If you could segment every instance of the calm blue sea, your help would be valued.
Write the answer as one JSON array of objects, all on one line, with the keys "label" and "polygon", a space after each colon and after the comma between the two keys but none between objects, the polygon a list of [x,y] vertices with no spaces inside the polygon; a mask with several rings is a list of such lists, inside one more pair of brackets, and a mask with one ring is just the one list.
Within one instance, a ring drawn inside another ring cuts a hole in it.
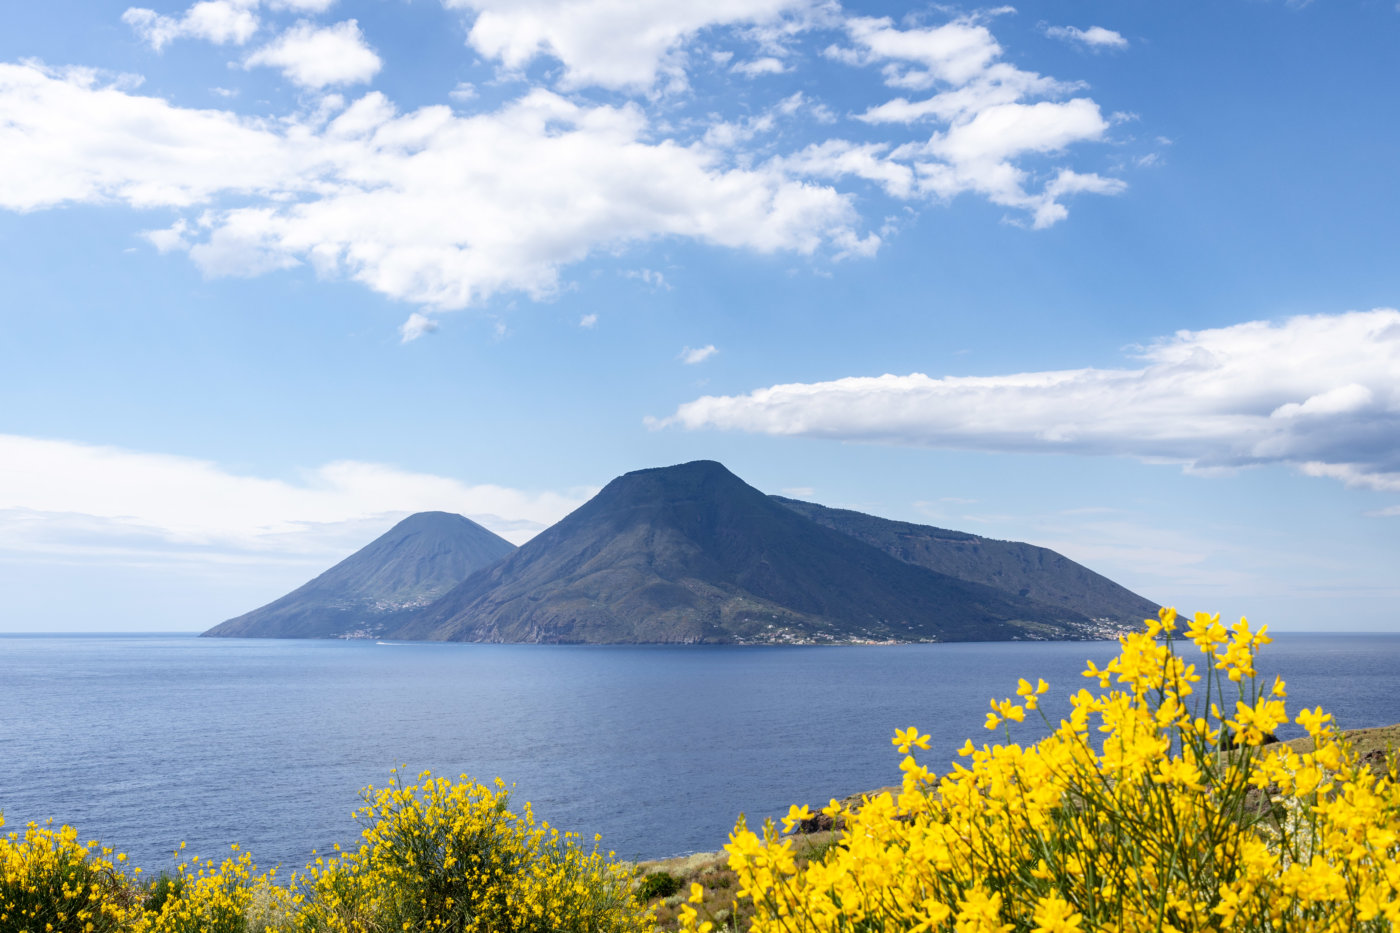
[{"label": "calm blue sea", "polygon": [[[359,830],[350,818],[362,786],[385,783],[394,765],[515,782],[518,801],[532,800],[539,815],[589,838],[596,832],[622,857],[652,858],[720,847],[740,810],[755,818],[898,781],[898,757],[888,741],[896,726],[917,725],[935,736],[929,762],[948,763],[964,738],[991,739],[981,727],[989,696],[1013,693],[1017,677],[1045,677],[1059,695],[1079,689],[1085,659],[1105,663],[1115,652],[1113,643],[996,643],[854,648],[576,647],[204,639],[166,636],[0,636],[0,806],[9,830],[50,817],[130,854],[147,871],[171,866],[171,851],[184,839],[189,853],[217,857],[238,841],[264,866],[303,867],[312,850],[355,841]],[[1280,635],[1261,658],[1262,667],[1288,680],[1291,710],[1322,703],[1348,729],[1400,722],[1400,635]],[[1028,725],[1015,737],[1033,739],[1042,731]]]}]

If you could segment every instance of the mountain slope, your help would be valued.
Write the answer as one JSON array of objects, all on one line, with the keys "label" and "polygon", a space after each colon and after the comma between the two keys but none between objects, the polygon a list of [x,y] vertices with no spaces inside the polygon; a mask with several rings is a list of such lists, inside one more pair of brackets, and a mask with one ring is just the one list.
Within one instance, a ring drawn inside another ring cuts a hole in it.
[{"label": "mountain slope", "polygon": [[1047,604],[1077,611],[1091,617],[1131,626],[1157,614],[1158,605],[1050,549],[1018,542],[989,539],[961,532],[891,520],[860,513],[772,495],[773,500],[822,525],[854,537],[901,560],[971,582],[980,583]]},{"label": "mountain slope", "polygon": [[699,461],[672,467],[632,472],[613,481],[589,502],[497,564],[473,575],[393,631],[394,637],[495,642],[748,642],[881,640],[979,640],[1023,637],[1072,638],[1098,634],[1085,616],[903,562],[855,538],[818,524],[747,485],[718,463]]},{"label": "mountain slope", "polygon": [[375,634],[403,610],[428,604],[475,571],[494,562],[515,550],[511,543],[462,516],[445,512],[424,512],[409,516],[359,551],[296,590],[260,608],[217,625],[204,634],[208,636],[281,637],[332,637],[357,631]]}]

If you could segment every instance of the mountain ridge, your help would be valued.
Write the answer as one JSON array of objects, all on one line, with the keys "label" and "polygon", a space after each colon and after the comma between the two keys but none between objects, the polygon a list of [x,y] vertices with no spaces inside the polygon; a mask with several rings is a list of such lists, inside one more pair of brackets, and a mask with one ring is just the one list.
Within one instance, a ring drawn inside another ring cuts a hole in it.
[{"label": "mountain ridge", "polygon": [[779,496],[770,497],[820,524],[860,539],[904,561],[972,582],[979,582],[1044,603],[1070,607],[1089,616],[1134,624],[1157,613],[1158,605],[1053,550],[1027,543],[995,539],[953,530],[890,519]]},{"label": "mountain ridge", "polygon": [[436,640],[621,643],[908,641],[1089,636],[1090,619],[1072,610],[1049,606],[899,560],[840,531],[823,526],[776,502],[711,460],[636,471],[613,480],[590,501],[498,563],[480,571],[410,618],[396,631],[399,637]]},{"label": "mountain ridge", "polygon": [[1048,549],[882,518],[761,493],[714,460],[632,471],[616,478],[585,504],[519,548],[452,513],[418,513],[294,592],[205,632],[211,636],[352,637],[528,643],[807,644],[1111,637],[1155,613],[1156,605]]}]

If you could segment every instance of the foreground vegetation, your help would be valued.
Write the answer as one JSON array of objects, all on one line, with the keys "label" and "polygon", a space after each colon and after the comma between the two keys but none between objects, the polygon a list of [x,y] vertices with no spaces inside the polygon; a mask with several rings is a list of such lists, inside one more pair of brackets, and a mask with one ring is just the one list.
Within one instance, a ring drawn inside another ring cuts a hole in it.
[{"label": "foreground vegetation", "polygon": [[[992,701],[985,726],[1006,736],[1005,744],[964,744],[953,773],[936,777],[917,759],[931,739],[913,727],[894,734],[904,779],[900,788],[828,805],[819,816],[803,805],[755,833],[741,817],[724,854],[641,866],[626,866],[533,818],[528,804],[515,814],[506,788],[422,776],[366,791],[361,847],[324,858],[282,882],[236,850],[219,864],[192,859],[149,884],[109,849],[81,844],[72,828],[33,825],[0,839],[0,932],[59,933],[413,933],[417,931],[641,931],[658,927],[697,933],[728,930],[992,933],[1073,933],[1077,931],[1392,930],[1400,916],[1400,794],[1394,753],[1368,734],[1361,749],[1344,740],[1321,708],[1297,713],[1307,739],[1271,745],[1273,731],[1288,720],[1286,684],[1257,682],[1255,653],[1270,640],[1243,620],[1228,631],[1215,617],[1198,614],[1180,634],[1174,611],[1164,610],[1143,632],[1121,638],[1119,656],[1101,670],[1091,662],[1084,674],[1100,688],[1072,696],[1072,713],[1042,741],[1027,748],[1013,742],[1015,726],[1035,712],[1049,685],[1020,680],[1014,696]],[[1200,653],[1193,663],[1176,651],[1183,635]],[[792,835],[818,825],[832,827],[821,834]]]},{"label": "foreground vegetation", "polygon": [[[1049,685],[1020,680],[1015,697],[992,701],[986,727],[1007,734],[1007,744],[964,744],[953,773],[937,778],[916,759],[930,738],[912,727],[895,733],[904,779],[899,790],[869,797],[857,808],[833,802],[824,813],[843,825],[836,845],[805,862],[771,823],[755,834],[740,820],[726,849],[741,901],[750,904],[754,932],[840,930],[1071,933],[1075,931],[1239,931],[1391,930],[1400,918],[1400,793],[1393,750],[1360,756],[1321,709],[1302,709],[1294,720],[1309,733],[1304,749],[1271,743],[1273,731],[1287,721],[1285,683],[1258,684],[1254,655],[1270,639],[1243,620],[1228,631],[1215,617],[1198,614],[1182,634],[1201,652],[1202,669],[1176,653],[1177,614],[1166,609],[1142,633],[1122,638],[1120,655],[1101,670],[1091,662],[1084,674],[1105,692],[1082,690],[1072,698],[1073,710],[1048,738],[1028,748],[1009,741],[1014,726],[1035,710]],[[709,931],[704,886],[692,886],[691,904],[680,907],[679,927],[687,931]],[[784,821],[786,830],[814,815],[795,806]]]},{"label": "foreground vegetation", "polygon": [[366,805],[356,814],[363,825],[361,848],[317,859],[305,872],[280,884],[272,872],[259,872],[248,853],[237,850],[221,863],[191,859],[180,864],[175,874],[146,884],[120,870],[124,858],[94,844],[80,845],[73,829],[33,825],[0,841],[0,931],[39,933],[387,933],[450,931],[454,933],[637,933],[648,928],[646,916],[630,892],[630,871],[595,849],[583,849],[576,837],[535,821],[527,803],[519,815],[508,808],[509,792],[499,781],[492,788],[465,780],[454,782],[423,773],[415,784],[395,778],[387,788],[366,790]]}]

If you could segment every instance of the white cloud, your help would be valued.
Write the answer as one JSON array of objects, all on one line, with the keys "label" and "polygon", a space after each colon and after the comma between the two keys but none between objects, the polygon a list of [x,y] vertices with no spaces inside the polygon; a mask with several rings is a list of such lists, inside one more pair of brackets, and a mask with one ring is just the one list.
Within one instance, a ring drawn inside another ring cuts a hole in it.
[{"label": "white cloud", "polygon": [[129,94],[114,84],[100,85],[96,73],[82,69],[54,70],[35,65],[0,64],[0,207],[23,211],[69,203],[122,202],[134,207],[185,206],[205,202],[224,191],[260,192],[283,187],[302,169],[303,160],[282,136],[253,121],[244,121],[225,111],[178,109],[159,99]]},{"label": "white cloud", "polygon": [[703,347],[695,348],[685,347],[678,356],[685,365],[694,365],[702,362],[715,355],[719,351],[712,343]]},{"label": "white cloud", "polygon": [[652,288],[658,290],[671,291],[672,287],[666,280],[662,271],[643,269],[627,270],[622,274],[627,278],[641,281]]},{"label": "white cloud", "polygon": [[246,67],[262,65],[279,68],[283,74],[299,86],[318,89],[331,85],[357,84],[369,81],[382,68],[382,62],[366,42],[356,20],[351,19],[328,27],[318,27],[308,22],[300,22],[269,44],[251,53],[244,61]]},{"label": "white cloud", "polygon": [[32,555],[97,549],[106,554],[171,551],[186,561],[232,555],[293,555],[322,549],[337,527],[359,528],[368,520],[426,510],[444,510],[463,514],[519,544],[580,505],[592,490],[531,492],[488,484],[468,484],[454,478],[412,472],[381,464],[341,461],[306,470],[297,482],[240,475],[204,460],[54,440],[0,434],[0,548]]},{"label": "white cloud", "polygon": [[477,14],[467,41],[481,55],[501,61],[509,69],[521,69],[543,54],[563,62],[562,86],[569,89],[593,85],[615,89],[651,89],[663,72],[678,76],[680,64],[675,59],[684,40],[711,26],[770,23],[784,14],[814,5],[813,0],[710,0],[704,4],[686,0],[632,0],[623,4],[612,0],[443,0],[445,6]]},{"label": "white cloud", "polygon": [[435,332],[439,326],[436,321],[420,313],[415,312],[400,326],[401,342],[406,343],[413,341],[429,333]]},{"label": "white cloud", "polygon": [[335,4],[335,0],[265,0],[226,0],[199,0],[177,16],[168,16],[147,8],[131,7],[123,13],[122,20],[155,50],[159,51],[172,40],[183,38],[201,39],[218,44],[246,44],[258,30],[261,24],[256,11],[264,5],[275,11],[291,11],[303,14],[323,13]]},{"label": "white cloud", "polygon": [[245,44],[259,28],[259,19],[254,11],[258,5],[257,0],[201,0],[190,7],[179,17],[166,16],[145,8],[129,8],[123,13],[122,20],[134,29],[141,38],[157,51],[176,38],[199,38],[218,44]]},{"label": "white cloud", "polygon": [[165,253],[175,250],[189,249],[188,235],[190,231],[189,224],[183,219],[179,219],[169,228],[147,231],[142,234],[160,253]]},{"label": "white cloud", "polygon": [[1310,475],[1332,477],[1354,486],[1400,492],[1400,310],[1293,317],[1278,323],[1258,321],[1210,330],[1182,331],[1139,350],[1144,367],[1033,372],[1002,376],[933,378],[923,374],[852,377],[823,383],[777,385],[742,396],[706,397],[681,405],[671,417],[648,422],[654,427],[717,428],[771,434],[989,451],[1121,455],[1208,471],[1266,464],[1289,464]]},{"label": "white cloud", "polygon": [[817,177],[835,178],[853,176],[877,183],[892,197],[908,198],[914,195],[917,181],[914,169],[887,157],[888,146],[884,144],[856,144],[841,140],[829,140],[811,146],[783,160],[784,165],[794,171]]},{"label": "white cloud", "polygon": [[[819,139],[796,152],[784,148],[792,124],[834,121],[830,108],[798,91],[746,116],[711,114],[701,121],[654,119],[640,100],[599,105],[535,87],[489,111],[460,106],[476,89],[462,84],[446,94],[455,103],[400,113],[386,96],[372,93],[347,103],[339,94],[321,94],[299,112],[260,119],[223,111],[181,108],[86,70],[0,63],[0,207],[25,211],[61,205],[102,203],[182,211],[145,237],[163,251],[185,250],[207,276],[247,276],[305,265],[324,277],[350,277],[381,294],[438,311],[466,307],[512,291],[542,300],[558,292],[562,269],[595,255],[671,237],[753,252],[871,256],[881,245],[881,235],[862,229],[853,181],[870,182],[896,200],[948,200],[970,192],[1011,210],[1013,222],[1044,228],[1063,219],[1074,194],[1120,192],[1123,181],[1066,165],[1071,148],[1106,137],[1111,124],[1076,86],[1014,67],[981,18],[965,17],[934,27],[900,29],[887,19],[842,18],[825,0],[727,0],[700,6],[665,0],[623,4],[594,0],[451,0],[476,14],[471,41],[509,67],[522,67],[540,53],[560,57],[564,84],[654,89],[656,81],[718,31],[781,64],[799,35],[840,28],[848,45],[829,57],[880,71],[893,87],[931,90],[924,100],[897,97],[866,110],[864,140]],[[369,81],[382,65],[353,20],[324,27],[303,21],[247,54],[243,64],[274,66],[305,88]],[[328,0],[204,0],[175,17],[130,10],[130,20],[159,44],[184,34],[246,42],[260,13],[324,11]]]},{"label": "white cloud", "polygon": [[785,72],[787,68],[782,61],[773,57],[763,57],[756,59],[742,62],[732,66],[731,71],[753,78],[770,74],[779,74]]},{"label": "white cloud", "polygon": [[469,82],[458,82],[449,94],[450,98],[456,101],[464,103],[474,99],[478,96],[478,92],[475,86]]},{"label": "white cloud", "polygon": [[1099,26],[1093,26],[1087,29],[1081,29],[1071,26],[1046,28],[1046,34],[1051,37],[1063,40],[1072,44],[1079,44],[1096,51],[1104,49],[1120,49],[1127,48],[1129,44],[1126,38],[1119,33]]},{"label": "white cloud", "polygon": [[579,326],[586,329],[591,329],[595,327],[598,321],[598,315],[595,313],[589,313],[583,315],[580,319]]},{"label": "white cloud", "polygon": [[974,16],[932,27],[899,29],[887,18],[854,17],[846,25],[852,46],[828,48],[827,57],[856,66],[879,65],[887,85],[907,90],[935,90],[931,96],[914,101],[903,95],[866,109],[858,118],[874,126],[936,125],[930,137],[895,147],[867,144],[838,152],[832,141],[813,147],[807,155],[819,175],[851,174],[881,183],[893,197],[925,196],[947,200],[967,191],[981,194],[994,203],[1029,213],[1032,227],[1044,228],[1068,216],[1062,200],[1076,193],[1116,194],[1126,187],[1123,181],[1057,166],[1035,177],[1019,164],[1025,157],[1061,154],[1072,146],[1104,139],[1110,124],[1089,97],[1068,97],[1080,87],[1016,67],[1002,60],[1003,51],[986,25]]},{"label": "white cloud", "polygon": [[777,164],[734,168],[709,146],[652,140],[652,128],[638,106],[589,106],[537,89],[493,112],[460,117],[442,105],[399,114],[384,96],[371,92],[340,111],[303,115],[272,124],[213,110],[190,110],[100,84],[91,72],[57,72],[33,65],[0,65],[0,207],[23,211],[70,203],[124,203],[134,207],[191,207],[197,212],[158,242],[169,248],[185,246],[207,275],[249,275],[308,262],[323,276],[347,275],[381,294],[442,310],[464,307],[506,290],[544,297],[555,292],[560,268],[600,251],[670,236],[763,253],[850,249],[865,245],[849,195],[788,176]]}]

